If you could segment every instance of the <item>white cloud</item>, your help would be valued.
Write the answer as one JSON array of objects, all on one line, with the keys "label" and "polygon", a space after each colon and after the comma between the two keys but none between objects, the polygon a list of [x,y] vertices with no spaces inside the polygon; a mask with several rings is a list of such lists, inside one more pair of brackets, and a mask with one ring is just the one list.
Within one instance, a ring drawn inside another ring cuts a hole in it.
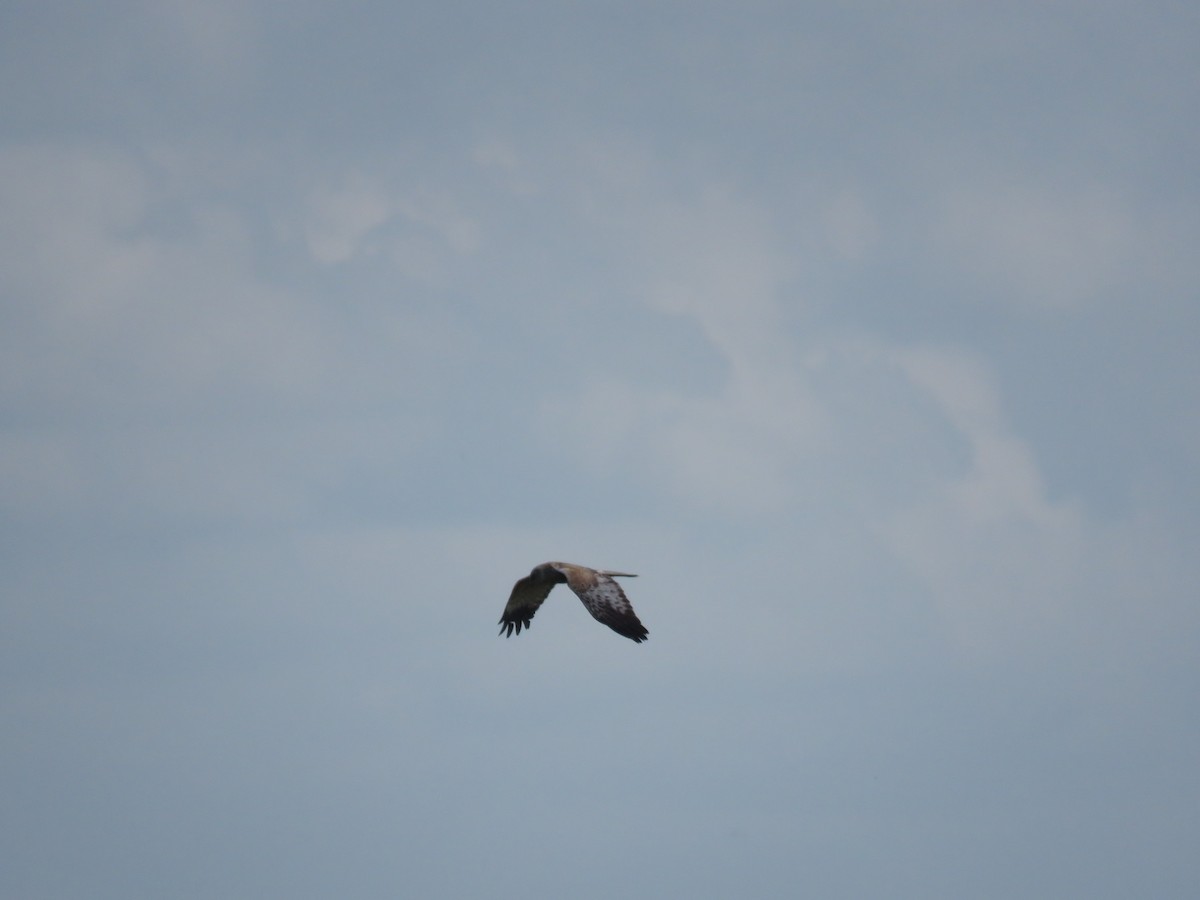
[{"label": "white cloud", "polygon": [[511,141],[492,135],[476,144],[471,153],[471,158],[475,165],[501,184],[510,193],[517,196],[530,196],[536,194],[539,189],[538,183],[525,168],[524,160],[518,150]]},{"label": "white cloud", "polygon": [[927,584],[944,614],[953,641],[975,653],[1040,641],[1042,629],[1059,627],[1076,611],[1085,537],[1084,523],[1075,507],[1049,500],[1030,447],[1013,434],[1005,421],[992,379],[978,361],[961,352],[925,348],[897,352],[897,362],[914,386],[928,393],[942,407],[950,422],[972,449],[966,473],[947,475],[922,502],[892,512],[884,529],[893,551]]},{"label": "white cloud", "polygon": [[334,185],[317,189],[308,196],[302,229],[309,251],[318,262],[327,265],[347,262],[358,256],[383,255],[394,265],[398,275],[423,284],[444,284],[460,258],[475,253],[480,241],[480,229],[475,219],[463,212],[448,193],[430,188],[405,192],[359,175],[347,175]]},{"label": "white cloud", "polygon": [[[0,282],[11,299],[11,326],[3,335],[3,392],[25,404],[54,399],[113,411],[209,404],[217,399],[237,407],[268,395],[290,404],[322,402],[345,388],[357,400],[392,395],[412,388],[401,376],[430,355],[442,360],[469,340],[438,346],[431,336],[447,333],[447,318],[431,307],[390,302],[376,290],[362,292],[349,271],[334,302],[319,300],[259,257],[262,241],[299,234],[321,262],[347,261],[375,250],[401,258],[410,239],[428,240],[433,252],[432,273],[444,277],[454,258],[473,252],[479,237],[473,220],[438,193],[395,202],[369,178],[351,177],[312,196],[310,205],[292,221],[275,216],[276,234],[263,235],[261,221],[228,197],[238,195],[239,164],[158,149],[153,160],[108,148],[39,144],[4,148],[0,157]],[[353,355],[344,352],[347,339],[359,342]],[[287,246],[275,246],[270,255],[282,255]],[[394,377],[378,377],[381,365]]]},{"label": "white cloud", "polygon": [[[401,403],[423,387],[409,376],[421,359],[448,356],[434,338],[445,331],[444,321],[433,313],[369,302],[359,316],[272,281],[270,269],[252,262],[260,236],[241,208],[206,192],[208,172],[176,155],[166,177],[160,167],[116,150],[37,145],[0,152],[0,282],[11,299],[2,353],[0,396],[17,417],[0,438],[0,467],[5,471],[4,503],[31,516],[99,513],[149,522],[172,516],[278,519],[307,512],[314,498],[336,487],[355,467],[394,464],[404,449],[425,435],[413,405]],[[364,192],[343,203],[349,230],[360,225],[371,195]],[[385,422],[360,416],[382,404],[391,410]]]},{"label": "white cloud", "polygon": [[646,295],[652,305],[669,313],[694,317],[714,347],[720,350],[740,377],[752,378],[766,368],[786,368],[793,352],[782,321],[779,290],[791,271],[787,257],[779,251],[764,211],[727,189],[709,189],[690,202],[679,203],[661,202],[630,211],[630,219],[637,222],[646,271]]},{"label": "white cloud", "polygon": [[949,265],[969,273],[987,286],[983,293],[1031,310],[1070,311],[1095,302],[1098,297],[1126,280],[1128,267],[1137,258],[1136,229],[1131,217],[1110,191],[1098,186],[1067,189],[1017,182],[988,181],[952,188],[941,198],[934,237]]},{"label": "white cloud", "polygon": [[[718,519],[757,523],[818,520],[870,557],[863,564],[883,570],[892,565],[911,578],[898,592],[915,590],[928,600],[950,646],[985,657],[1070,643],[1072,623],[1087,612],[1088,571],[1104,561],[1096,526],[1071,499],[1051,497],[1041,471],[1034,442],[1018,432],[1006,413],[1003,389],[986,358],[966,346],[904,346],[867,333],[804,332],[803,306],[788,307],[791,272],[817,262],[783,252],[765,211],[729,187],[700,189],[689,199],[668,199],[654,189],[653,167],[635,153],[631,162],[599,177],[613,189],[603,202],[592,192],[586,209],[608,229],[629,229],[625,266],[634,269],[647,306],[695,323],[726,364],[723,383],[687,388],[648,386],[609,371],[591,378],[581,390],[543,404],[543,435],[571,434],[570,449],[585,466],[628,479]],[[866,202],[844,193],[813,212],[814,222],[850,256],[868,251],[876,233]],[[1087,250],[1102,256],[1103,237]]]},{"label": "white cloud", "polygon": [[772,396],[752,396],[744,384],[735,381],[713,396],[690,396],[671,391],[647,389],[614,380],[590,384],[581,394],[545,405],[545,430],[570,430],[573,450],[588,466],[637,472],[657,489],[702,507],[738,513],[783,509],[796,500],[795,469],[816,440],[814,419],[819,417],[810,398],[803,392],[789,399],[785,386],[777,386]]},{"label": "white cloud", "polygon": [[318,262],[325,264],[342,263],[362,251],[363,241],[372,231],[390,219],[393,214],[393,206],[381,189],[361,176],[350,176],[339,186],[316,189],[308,198],[304,230],[310,252]]},{"label": "white cloud", "polygon": [[[794,498],[793,473],[798,461],[821,440],[824,416],[797,363],[798,352],[780,306],[780,292],[790,269],[761,210],[729,189],[713,188],[684,203],[647,195],[634,167],[621,170],[620,178],[630,180],[602,213],[605,221],[633,229],[637,239],[631,263],[641,273],[639,287],[650,308],[693,320],[727,365],[727,382],[715,392],[650,389],[614,377],[591,383],[581,396],[547,407],[555,428],[563,421],[573,424],[581,454],[592,463],[624,460],[696,504],[740,511],[782,508]],[[611,171],[600,176],[612,185]]]},{"label": "white cloud", "polygon": [[[184,199],[155,182],[148,168],[129,156],[110,150],[70,150],[42,146],[8,150],[0,160],[0,192],[4,194],[3,231],[15,238],[3,244],[4,281],[15,295],[37,300],[22,310],[23,328],[6,336],[10,344],[5,365],[19,376],[6,383],[30,399],[37,395],[90,400],[122,409],[143,402],[180,403],[179,390],[204,394],[231,388],[286,392],[314,379],[325,363],[320,323],[314,307],[256,276],[249,261],[250,229],[238,211],[231,206]],[[162,217],[174,217],[170,226],[161,226]]]},{"label": "white cloud", "polygon": [[54,304],[61,316],[79,317],[85,329],[100,315],[128,294],[130,285],[144,268],[151,248],[135,234],[150,197],[150,186],[138,166],[122,153],[100,149],[69,149],[56,144],[10,145],[0,149],[0,229],[4,266],[2,276],[15,296],[37,296]]}]

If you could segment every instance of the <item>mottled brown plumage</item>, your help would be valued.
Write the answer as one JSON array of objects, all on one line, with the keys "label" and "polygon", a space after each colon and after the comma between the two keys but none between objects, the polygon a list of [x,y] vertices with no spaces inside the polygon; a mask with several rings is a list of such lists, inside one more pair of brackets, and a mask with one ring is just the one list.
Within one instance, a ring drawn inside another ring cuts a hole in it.
[{"label": "mottled brown plumage", "polygon": [[547,562],[535,567],[529,575],[516,582],[500,620],[501,634],[508,636],[530,627],[531,619],[556,584],[565,583],[578,595],[592,616],[618,633],[637,642],[645,641],[649,633],[641,623],[615,577],[637,577],[633,574],[601,570],[560,562]]}]

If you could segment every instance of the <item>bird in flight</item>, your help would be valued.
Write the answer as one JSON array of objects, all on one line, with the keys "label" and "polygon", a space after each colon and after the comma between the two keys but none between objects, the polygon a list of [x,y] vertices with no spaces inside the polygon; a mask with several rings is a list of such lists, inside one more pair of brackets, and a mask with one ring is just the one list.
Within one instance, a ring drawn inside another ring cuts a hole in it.
[{"label": "bird in flight", "polygon": [[522,578],[515,583],[499,624],[506,637],[529,628],[532,617],[556,584],[566,583],[580,599],[593,617],[619,634],[637,642],[643,642],[648,635],[615,577],[637,577],[632,574],[590,568],[561,562],[547,562],[533,568],[529,575]]}]

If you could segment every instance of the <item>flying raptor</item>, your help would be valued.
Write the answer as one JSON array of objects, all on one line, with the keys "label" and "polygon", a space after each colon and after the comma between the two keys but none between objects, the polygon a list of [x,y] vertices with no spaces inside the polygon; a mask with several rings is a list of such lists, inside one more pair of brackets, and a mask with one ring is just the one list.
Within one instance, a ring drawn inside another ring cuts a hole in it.
[{"label": "flying raptor", "polygon": [[637,642],[643,642],[648,635],[615,577],[637,577],[631,573],[601,570],[560,562],[547,562],[533,568],[529,575],[516,581],[499,623],[506,637],[530,627],[531,619],[556,584],[566,583],[580,599],[593,617],[619,634]]}]

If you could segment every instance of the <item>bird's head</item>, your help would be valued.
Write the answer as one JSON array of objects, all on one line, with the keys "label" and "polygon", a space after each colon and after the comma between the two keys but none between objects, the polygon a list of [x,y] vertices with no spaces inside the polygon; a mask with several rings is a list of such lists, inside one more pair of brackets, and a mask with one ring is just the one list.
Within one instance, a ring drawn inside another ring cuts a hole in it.
[{"label": "bird's head", "polygon": [[538,582],[564,583],[568,580],[559,570],[549,563],[545,563],[534,567],[531,571],[530,578]]}]

